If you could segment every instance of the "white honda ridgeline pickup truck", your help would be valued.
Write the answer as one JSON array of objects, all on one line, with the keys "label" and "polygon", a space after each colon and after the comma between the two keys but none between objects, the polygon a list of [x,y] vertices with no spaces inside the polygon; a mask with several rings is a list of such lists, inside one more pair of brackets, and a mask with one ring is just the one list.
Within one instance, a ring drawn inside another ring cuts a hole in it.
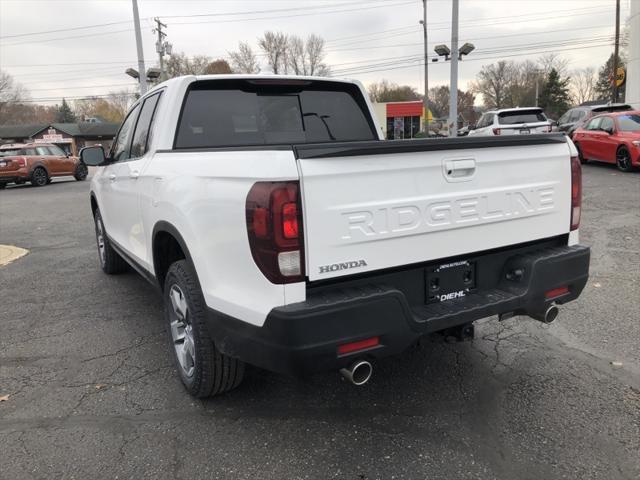
[{"label": "white honda ridgeline pickup truck", "polygon": [[581,208],[581,171],[576,149],[568,138],[557,134],[384,141],[363,87],[358,82],[308,77],[215,75],[179,77],[158,85],[133,105],[107,154],[99,145],[81,150],[83,163],[99,167],[92,180],[90,196],[101,266],[106,273],[118,273],[132,266],[162,291],[170,337],[180,377],[191,395],[203,397],[229,391],[242,381],[245,363],[292,375],[335,369],[355,384],[364,384],[372,374],[371,361],[401,352],[425,334],[444,330],[463,337],[473,335],[472,321],[491,316],[527,315],[545,323],[555,319],[559,305],[577,298],[587,282],[590,250],[577,242]]}]

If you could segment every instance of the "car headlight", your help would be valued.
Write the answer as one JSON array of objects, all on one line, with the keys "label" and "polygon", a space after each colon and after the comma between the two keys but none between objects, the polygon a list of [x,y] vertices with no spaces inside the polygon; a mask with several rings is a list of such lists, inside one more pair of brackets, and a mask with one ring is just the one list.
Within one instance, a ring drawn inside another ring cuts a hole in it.
[{"label": "car headlight", "polygon": [[631,142],[633,143],[632,144],[636,146],[636,147],[640,147],[640,140],[635,140]]}]

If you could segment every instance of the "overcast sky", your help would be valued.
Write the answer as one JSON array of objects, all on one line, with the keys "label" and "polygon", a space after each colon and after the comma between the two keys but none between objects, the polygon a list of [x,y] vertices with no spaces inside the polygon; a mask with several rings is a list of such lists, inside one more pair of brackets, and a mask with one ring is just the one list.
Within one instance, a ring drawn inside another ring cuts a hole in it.
[{"label": "overcast sky", "polygon": [[[175,51],[223,58],[243,40],[256,47],[256,38],[266,30],[277,30],[302,36],[314,33],[326,39],[327,62],[337,76],[356,78],[367,84],[384,79],[423,90],[422,30],[418,22],[422,17],[422,0],[138,0],[147,68],[157,64],[152,17],[160,17],[168,26],[167,33]],[[33,99],[54,99],[102,94],[121,89],[135,89],[135,83],[122,72],[128,67],[137,67],[131,0],[0,0],[0,68],[12,75],[29,90]],[[501,59],[534,59],[544,52],[556,52],[570,60],[570,69],[588,66],[599,67],[613,51],[615,0],[460,0],[460,42],[473,42],[477,49],[460,64],[460,87],[465,88],[483,65]],[[451,44],[451,0],[428,0],[429,52],[438,43]],[[430,86],[449,83],[449,63],[439,62],[429,64]],[[622,0],[622,23],[629,13],[629,0]]]}]

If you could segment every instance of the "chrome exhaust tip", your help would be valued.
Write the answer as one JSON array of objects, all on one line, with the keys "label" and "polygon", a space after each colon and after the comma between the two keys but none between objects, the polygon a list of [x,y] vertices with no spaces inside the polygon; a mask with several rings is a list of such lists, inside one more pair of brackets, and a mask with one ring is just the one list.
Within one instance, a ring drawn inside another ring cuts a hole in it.
[{"label": "chrome exhaust tip", "polygon": [[557,317],[559,313],[559,308],[555,305],[550,305],[546,310],[538,312],[529,313],[529,316],[543,323],[549,324],[553,322]]},{"label": "chrome exhaust tip", "polygon": [[372,373],[372,367],[371,363],[365,360],[358,360],[349,366],[350,367],[339,369],[344,378],[354,385],[360,386],[366,384],[370,380]]}]

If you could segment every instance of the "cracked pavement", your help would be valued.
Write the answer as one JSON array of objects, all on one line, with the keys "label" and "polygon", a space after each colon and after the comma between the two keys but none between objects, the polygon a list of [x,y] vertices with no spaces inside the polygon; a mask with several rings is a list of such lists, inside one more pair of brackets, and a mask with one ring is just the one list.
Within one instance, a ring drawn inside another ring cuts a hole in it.
[{"label": "cracked pavement", "polygon": [[640,479],[640,173],[623,174],[606,165],[585,165],[582,242],[592,247],[591,279],[580,300],[562,307],[558,320],[549,326],[519,316],[500,323],[493,317],[476,323],[475,340],[450,344],[440,334],[427,337],[401,355],[376,364],[372,381],[363,388],[352,387],[332,372],[296,380],[251,368],[238,391],[203,402],[186,395],[174,370],[157,293],[135,273],[109,277],[99,270],[88,197],[88,183],[58,179],[45,188],[13,187],[0,192],[0,242],[29,249],[31,253],[0,270],[0,396],[9,395],[0,405],[0,479],[172,478],[403,479]]}]

